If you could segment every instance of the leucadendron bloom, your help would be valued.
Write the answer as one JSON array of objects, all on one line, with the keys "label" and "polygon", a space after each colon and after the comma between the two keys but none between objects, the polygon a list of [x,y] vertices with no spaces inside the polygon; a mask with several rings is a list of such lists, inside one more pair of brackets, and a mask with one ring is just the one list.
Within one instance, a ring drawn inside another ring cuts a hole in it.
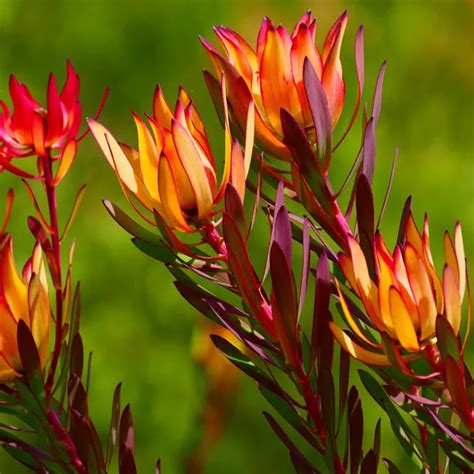
[{"label": "leucadendron bloom", "polygon": [[60,94],[58,90],[55,74],[50,74],[47,91],[47,104],[44,108],[31,94],[28,88],[11,75],[9,85],[9,90],[13,107],[12,113],[4,102],[0,100],[0,152],[7,158],[24,157],[32,154],[41,155],[54,152],[59,158],[67,146],[67,153],[72,153],[72,146],[75,153],[75,141],[81,121],[81,106],[79,100],[79,78],[69,60],[67,66],[67,78]]},{"label": "leucadendron bloom", "polygon": [[425,216],[423,232],[419,233],[411,213],[406,222],[403,241],[395,247],[394,252],[390,252],[381,235],[377,233],[374,243],[375,279],[370,276],[368,264],[360,245],[353,237],[349,237],[349,253],[340,253],[339,264],[353,291],[361,301],[373,330],[368,329],[369,324],[361,324],[360,319],[354,316],[342,292],[338,286],[341,307],[350,330],[348,334],[337,325],[331,322],[331,328],[335,337],[344,349],[354,357],[368,364],[383,366],[391,363],[385,349],[385,341],[375,342],[374,331],[388,338],[406,358],[410,358],[427,346],[436,344],[436,320],[439,314],[447,319],[455,334],[459,332],[461,321],[461,309],[466,286],[466,268],[461,227],[458,222],[455,227],[453,238],[446,232],[444,239],[445,263],[441,278],[437,273],[431,256],[428,223]]},{"label": "leucadendron bloom", "polygon": [[285,160],[289,160],[289,153],[283,142],[283,134],[280,112],[282,107],[291,113],[310,136],[315,137],[313,120],[306,95],[303,73],[305,58],[309,60],[322,84],[326,96],[333,129],[342,114],[345,96],[345,88],[340,53],[348,16],[346,11],[338,18],[328,33],[321,52],[315,44],[316,20],[309,11],[296,24],[291,35],[283,25],[275,26],[269,18],[264,18],[258,35],[256,51],[237,33],[223,26],[215,27],[215,32],[224,50],[224,55],[206,40],[200,39],[212,61],[218,76],[225,75],[229,85],[229,100],[235,117],[241,128],[245,126],[245,114],[241,104],[246,104],[251,96],[256,105],[256,141],[263,150],[273,156]]},{"label": "leucadendron bloom", "polygon": [[0,245],[0,381],[9,382],[21,375],[22,367],[17,341],[18,321],[23,320],[30,330],[39,352],[41,366],[43,369],[48,356],[48,349],[51,315],[46,274],[40,245],[36,243],[31,257],[23,268],[22,276],[18,273],[13,256],[13,245],[11,237],[7,234],[3,236]]},{"label": "leucadendron bloom", "polygon": [[224,195],[226,186],[230,181],[237,188],[243,200],[246,177],[249,169],[253,146],[253,104],[248,105],[247,113],[248,131],[244,154],[238,142],[231,137],[226,102],[224,98],[225,120],[225,154],[222,176],[219,183],[216,162],[211,150],[204,125],[199,114],[192,101],[184,89],[180,88],[174,113],[170,108],[159,85],[155,92],[153,103],[153,117],[147,115],[148,128],[146,122],[134,114],[134,118],[138,133],[138,150],[118,142],[105,127],[93,120],[89,120],[89,126],[103,153],[114,170],[126,194],[130,193],[150,212],[156,211],[170,227],[183,232],[192,232],[197,230],[218,212],[218,206]]}]

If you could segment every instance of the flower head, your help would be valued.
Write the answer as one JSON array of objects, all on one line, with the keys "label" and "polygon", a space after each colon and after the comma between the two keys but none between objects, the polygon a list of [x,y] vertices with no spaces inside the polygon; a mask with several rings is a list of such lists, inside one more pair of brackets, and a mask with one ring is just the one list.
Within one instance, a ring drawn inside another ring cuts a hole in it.
[{"label": "flower head", "polygon": [[[216,163],[211,150],[204,125],[199,114],[192,101],[184,89],[180,88],[175,109],[172,113],[159,85],[155,93],[153,103],[153,117],[147,116],[148,128],[144,120],[134,114],[134,118],[138,133],[138,149],[117,142],[106,128],[94,121],[89,121],[89,126],[103,153],[115,171],[119,180],[138,200],[150,212],[156,211],[171,227],[183,232],[192,232],[217,212],[216,207],[223,197],[226,185],[231,180],[243,196],[246,175],[249,167],[253,144],[253,138],[247,139],[245,156],[242,152],[239,144],[231,138],[229,124],[226,117],[225,154],[223,176],[218,184]],[[249,119],[252,114],[249,108]]]},{"label": "flower head", "polygon": [[27,87],[18,81],[14,75],[10,77],[9,89],[13,107],[12,114],[9,108],[4,102],[0,101],[0,142],[5,157],[23,157],[31,154],[44,155],[47,150],[63,150],[67,143],[76,137],[81,122],[81,107],[78,100],[79,92],[79,79],[70,62],[67,62],[67,78],[61,93],[59,93],[54,74],[50,74],[47,95],[47,107],[43,108],[31,94]]},{"label": "flower head", "polygon": [[238,104],[246,104],[250,94],[256,105],[256,139],[263,150],[279,158],[287,160],[289,156],[285,146],[282,141],[283,135],[280,111],[283,107],[291,113],[304,128],[314,136],[314,125],[305,90],[303,74],[305,58],[308,58],[318,77],[326,94],[332,125],[336,125],[342,112],[345,95],[345,89],[340,58],[340,50],[348,16],[346,11],[337,19],[327,35],[321,52],[315,44],[316,20],[309,11],[296,24],[291,34],[281,25],[275,26],[269,18],[264,18],[257,39],[256,51],[237,33],[225,27],[216,27],[215,32],[224,50],[224,56],[205,40],[201,40],[212,61],[218,75],[225,74],[229,83],[229,99],[235,116],[240,126],[244,126],[244,117]]},{"label": "flower head", "polygon": [[37,346],[40,357],[41,366],[43,369],[48,354],[49,328],[51,316],[46,275],[39,243],[35,247],[31,257],[24,267],[22,275],[18,274],[13,257],[13,249],[12,238],[8,235],[4,235],[0,244],[0,381],[7,382],[12,380],[22,372],[22,366],[17,343],[17,327],[20,320],[24,321],[30,330]]},{"label": "flower head", "polygon": [[[374,243],[375,279],[370,276],[367,261],[359,244],[353,237],[349,237],[349,254],[339,254],[339,263],[354,293],[360,298],[369,319],[368,323],[378,332],[387,336],[400,349],[413,354],[433,343],[436,331],[436,320],[438,315],[443,315],[449,322],[456,334],[460,331],[461,308],[466,285],[466,272],[461,225],[457,223],[454,230],[454,239],[446,232],[444,240],[445,263],[442,278],[438,276],[431,255],[427,217],[424,222],[423,233],[419,233],[411,213],[406,222],[403,241],[395,247],[394,253],[390,252],[380,234],[376,235]],[[347,322],[352,331],[351,337],[336,325],[332,324],[333,333],[341,345],[354,357],[369,364],[380,365],[390,365],[382,345],[375,343],[373,337],[368,335],[356,319],[352,315],[345,298],[339,289],[342,308]]]}]

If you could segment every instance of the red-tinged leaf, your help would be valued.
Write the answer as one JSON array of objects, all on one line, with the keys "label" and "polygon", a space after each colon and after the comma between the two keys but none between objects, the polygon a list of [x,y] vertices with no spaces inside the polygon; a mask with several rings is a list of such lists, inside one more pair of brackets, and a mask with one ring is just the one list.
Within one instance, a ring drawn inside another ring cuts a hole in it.
[{"label": "red-tinged leaf", "polygon": [[374,201],[371,186],[365,174],[361,173],[357,179],[356,198],[357,220],[359,235],[360,245],[364,253],[369,268],[369,272],[373,280],[375,280],[375,265],[373,252],[374,228]]},{"label": "red-tinged leaf", "polygon": [[440,353],[442,361],[445,362],[447,357],[450,356],[457,362],[461,362],[461,350],[460,339],[455,333],[449,321],[442,315],[438,315],[436,321],[436,327],[437,343]]},{"label": "red-tinged leaf", "polygon": [[73,223],[79,209],[86,189],[86,185],[84,183],[79,189],[74,200],[72,209],[67,220],[63,231],[59,240],[63,240],[67,234]]},{"label": "red-tinged leaf", "polygon": [[330,289],[330,275],[329,264],[327,255],[324,251],[319,258],[316,273],[315,295],[314,299],[311,346],[310,365],[311,370],[317,358],[319,367],[331,367],[333,355],[333,338],[332,333],[329,327],[329,323],[332,319],[329,311]]},{"label": "red-tinged leaf", "polygon": [[368,474],[377,474],[377,462],[376,457],[372,449],[370,449],[364,458],[361,468],[361,473]]},{"label": "red-tinged leaf", "polygon": [[161,459],[158,459],[158,460],[156,464],[155,470],[155,474],[161,474]]},{"label": "red-tinged leaf", "polygon": [[350,373],[350,355],[340,346],[339,376],[339,426],[345,412],[348,394],[349,379]]},{"label": "red-tinged leaf", "polygon": [[379,216],[377,221],[376,228],[377,229],[379,228],[382,221],[385,210],[387,205],[391,190],[395,173],[395,170],[397,162],[399,150],[397,146],[392,162],[392,165],[388,183],[381,208]]},{"label": "red-tinged leaf", "polygon": [[229,361],[243,372],[245,373],[258,383],[273,392],[281,396],[285,396],[282,390],[263,370],[258,367],[244,354],[240,350],[223,338],[217,335],[210,335],[211,339],[214,344],[226,357]]},{"label": "red-tinged leaf", "polygon": [[71,409],[69,436],[74,444],[74,448],[76,453],[83,465],[87,466],[89,464],[90,444],[91,440],[88,421],[87,417],[86,417],[74,409]]},{"label": "red-tinged leaf", "polygon": [[319,159],[323,173],[327,172],[331,158],[332,152],[332,130],[331,117],[326,93],[310,61],[306,57],[303,68],[304,70],[303,75],[306,95],[315,127],[317,140],[317,150]]},{"label": "red-tinged leaf", "polygon": [[293,160],[310,188],[313,192],[319,203],[322,208],[327,210],[329,214],[335,207],[333,201],[333,197],[329,189],[328,185],[321,172],[320,168],[304,130],[290,113],[284,109],[281,109],[281,119],[285,144],[290,151]]},{"label": "red-tinged leaf", "polygon": [[303,224],[302,237],[302,265],[300,287],[300,291],[298,301],[298,305],[297,320],[298,322],[302,313],[306,297],[307,288],[311,253],[310,243],[309,226],[309,222],[306,217]]},{"label": "red-tinged leaf", "polygon": [[333,378],[331,372],[328,368],[324,367],[318,372],[318,389],[321,399],[321,410],[324,426],[326,430],[330,448],[335,459],[337,455],[336,441],[335,408],[335,390]]},{"label": "red-tinged leaf", "polygon": [[447,355],[445,361],[446,383],[458,414],[469,431],[474,431],[474,422],[473,409],[470,407],[467,395],[464,373],[461,363],[457,362],[451,355]]},{"label": "red-tinged leaf", "polygon": [[119,440],[119,474],[136,474],[137,472],[134,456],[134,433],[132,417],[129,404],[127,405],[123,411],[120,419]]},{"label": "red-tinged leaf", "polygon": [[127,215],[124,211],[114,204],[108,200],[104,200],[103,203],[106,209],[112,218],[123,228],[129,233],[134,236],[138,238],[147,242],[161,244],[160,237],[151,233],[151,232],[144,228]]},{"label": "red-tinged leaf", "polygon": [[342,136],[333,150],[337,149],[347,135],[351,128],[358,114],[364,85],[364,45],[363,28],[364,27],[360,26],[356,34],[355,45],[355,60],[357,80],[358,84],[356,100],[353,113],[348,125],[345,130]]},{"label": "red-tinged leaf", "polygon": [[42,212],[40,207],[33,190],[26,179],[22,179],[22,181],[26,188],[28,194],[31,200],[39,218],[42,224],[50,234],[53,234],[53,231],[43,213]]},{"label": "red-tinged leaf", "polygon": [[225,195],[224,208],[226,213],[231,216],[234,221],[237,225],[241,234],[242,235],[246,235],[248,231],[242,202],[240,198],[239,194],[234,186],[230,183],[226,186]]},{"label": "red-tinged leaf", "polygon": [[374,94],[372,110],[372,117],[374,121],[375,126],[378,122],[380,114],[382,102],[382,96],[383,82],[385,71],[387,64],[385,60],[381,66],[378,75],[375,89]]},{"label": "red-tinged leaf", "polygon": [[114,450],[116,446],[118,437],[119,422],[120,416],[120,405],[121,383],[119,383],[116,387],[114,391],[112,405],[112,410],[111,419],[108,438],[106,456],[106,465],[110,466]]},{"label": "red-tinged leaf", "polygon": [[350,456],[350,474],[356,474],[359,472],[359,468],[361,461],[362,451],[363,415],[361,401],[357,390],[355,386],[353,386],[350,391],[348,401],[349,438]]},{"label": "red-tinged leaf", "polygon": [[406,225],[409,218],[412,213],[412,198],[413,197],[409,196],[406,201],[404,205],[400,222],[397,240],[397,245],[404,246],[406,239]]},{"label": "red-tinged leaf", "polygon": [[68,388],[69,404],[71,408],[83,416],[88,417],[88,408],[87,395],[83,385],[80,379],[74,374],[72,374],[69,380],[68,384]]},{"label": "red-tinged leaf", "polygon": [[296,462],[299,467],[300,471],[298,471],[298,474],[313,474],[318,473],[316,469],[304,455],[299,450],[271,415],[267,412],[263,412],[263,414],[272,429],[278,437],[287,448],[294,463]]},{"label": "red-tinged leaf", "polygon": [[220,121],[223,128],[225,124],[225,120],[224,105],[222,99],[222,94],[221,85],[219,81],[208,71],[204,69],[203,73],[206,84],[214,106]]},{"label": "red-tinged leaf", "polygon": [[274,234],[274,240],[278,245],[282,251],[287,263],[290,268],[292,267],[292,241],[291,226],[289,218],[287,207],[281,206],[274,218],[273,227],[275,231]]},{"label": "red-tinged leaf", "polygon": [[368,122],[365,130],[364,137],[362,153],[362,164],[361,169],[363,174],[365,174],[370,185],[372,182],[375,167],[376,153],[376,149],[375,126],[374,120],[372,117]]},{"label": "red-tinged leaf", "polygon": [[17,333],[17,340],[19,353],[23,369],[27,382],[35,392],[42,389],[42,379],[40,358],[36,344],[30,330],[24,321],[21,318],[18,322]]},{"label": "red-tinged leaf", "polygon": [[290,265],[280,245],[276,241],[272,244],[270,260],[270,269],[272,280],[272,306],[274,322],[278,332],[280,342],[289,362],[295,367],[300,361],[297,322],[297,311],[296,290],[293,276]]},{"label": "red-tinged leaf", "polygon": [[83,345],[82,340],[80,334],[76,334],[72,342],[71,350],[70,373],[71,375],[75,375],[81,381],[83,371],[84,355]]}]

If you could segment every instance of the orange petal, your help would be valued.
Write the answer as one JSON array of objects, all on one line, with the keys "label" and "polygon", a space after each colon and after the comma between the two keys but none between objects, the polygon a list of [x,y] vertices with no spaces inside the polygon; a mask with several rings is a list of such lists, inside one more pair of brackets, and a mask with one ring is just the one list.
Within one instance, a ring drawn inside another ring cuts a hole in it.
[{"label": "orange petal", "polygon": [[76,155],[77,149],[77,142],[74,140],[70,140],[66,145],[59,161],[59,165],[57,171],[54,181],[54,185],[59,184],[65,176],[69,170],[73,162]]},{"label": "orange petal", "polygon": [[304,121],[304,125],[308,126],[312,124],[312,117],[307,100],[303,78],[303,68],[305,59],[308,58],[316,72],[317,75],[320,79],[322,75],[322,61],[319,52],[316,47],[310,31],[308,27],[305,23],[301,23],[295,36],[293,42],[291,49],[291,66],[294,80],[298,93],[302,109]]},{"label": "orange petal", "polygon": [[334,336],[341,346],[347,352],[353,357],[358,360],[369,365],[380,366],[387,366],[392,365],[386,355],[373,352],[363,348],[351,339],[348,335],[344,333],[342,329],[334,323],[330,321],[330,328]]},{"label": "orange petal", "polygon": [[390,289],[397,286],[397,282],[392,269],[380,252],[377,252],[378,272],[378,298],[381,317],[387,331],[392,338],[395,338],[395,322],[392,318],[390,295]]},{"label": "orange petal", "polygon": [[410,211],[406,224],[406,230],[405,228],[406,237],[406,241],[412,245],[418,253],[419,255],[423,255],[423,240],[414,220],[413,216]]},{"label": "orange petal", "polygon": [[157,122],[161,127],[166,128],[170,127],[173,115],[169,106],[164,96],[160,85],[158,84],[155,90],[153,101],[153,111],[154,117]]},{"label": "orange petal", "polygon": [[414,325],[407,307],[403,299],[397,289],[392,286],[389,290],[389,296],[390,310],[394,325],[397,338],[405,349],[412,351],[419,351],[419,345]]},{"label": "orange petal", "polygon": [[421,330],[420,340],[424,341],[435,333],[435,324],[437,312],[432,288],[428,272],[424,262],[412,244],[407,243],[404,252],[404,259],[410,284],[418,310]]},{"label": "orange petal", "polygon": [[50,328],[50,319],[51,315],[50,310],[50,306],[48,296],[37,275],[33,275],[29,285],[28,295],[32,334],[37,346],[40,357],[41,365],[43,368],[48,356],[49,330]]},{"label": "orange petal", "polygon": [[[20,370],[22,365],[19,355],[17,343],[17,321],[6,306],[4,301],[0,300],[0,316],[1,326],[0,351],[8,365],[8,367],[3,368],[6,370],[10,368]],[[0,358],[0,378],[1,380],[2,362]],[[24,320],[28,322],[28,317],[25,316]]]},{"label": "orange petal", "polygon": [[291,69],[290,56],[290,51],[286,49],[286,42],[282,39],[282,35],[272,25],[268,27],[265,41],[265,45],[260,64],[260,85],[263,104],[269,122],[279,135],[282,136],[282,127],[280,119],[280,109],[284,108],[294,115],[298,122],[302,123],[302,113],[297,91],[295,86]]},{"label": "orange petal", "polygon": [[448,320],[453,328],[456,335],[459,331],[461,320],[461,302],[459,294],[459,289],[454,272],[449,265],[445,265],[443,275],[443,290],[445,302],[445,313]]},{"label": "orange petal", "polygon": [[162,155],[159,161],[159,167],[158,180],[159,192],[165,219],[169,220],[173,227],[181,231],[186,232],[192,231],[191,227],[187,223],[180,206],[176,185],[173,175],[172,170],[167,157]]},{"label": "orange petal", "polygon": [[173,139],[178,155],[196,196],[196,200],[198,219],[204,218],[212,211],[213,205],[213,198],[209,183],[203,163],[202,154],[194,144],[191,136],[181,124],[174,119],[172,122],[172,131]]}]

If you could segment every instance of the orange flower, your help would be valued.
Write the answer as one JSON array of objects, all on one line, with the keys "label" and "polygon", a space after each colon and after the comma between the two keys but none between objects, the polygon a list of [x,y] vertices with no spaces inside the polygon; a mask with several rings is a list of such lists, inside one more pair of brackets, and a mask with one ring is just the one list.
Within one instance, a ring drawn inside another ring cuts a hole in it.
[{"label": "orange flower", "polygon": [[21,373],[22,367],[17,342],[17,326],[20,319],[24,321],[29,328],[36,343],[40,357],[41,367],[43,368],[48,355],[49,329],[51,316],[46,275],[39,243],[35,246],[32,256],[25,265],[22,277],[18,274],[13,257],[13,246],[10,235],[5,235],[0,245],[0,381],[5,382],[11,381]]},{"label": "orange flower", "polygon": [[140,117],[134,115],[138,136],[138,151],[125,144],[119,144],[105,127],[94,121],[89,121],[89,126],[103,153],[115,171],[119,180],[138,200],[150,212],[156,211],[171,227],[183,232],[192,232],[217,212],[216,205],[222,200],[227,183],[231,181],[238,190],[242,200],[253,147],[253,106],[248,108],[248,134],[246,140],[245,153],[243,154],[239,144],[231,137],[229,123],[226,112],[225,149],[224,169],[220,184],[217,181],[217,169],[202,120],[192,101],[184,89],[180,88],[176,107],[173,114],[158,85],[155,92],[153,104],[153,117],[146,116],[152,132]]},{"label": "orange flower", "polygon": [[290,159],[288,152],[282,141],[283,136],[280,115],[281,108],[286,108],[309,133],[315,128],[306,96],[303,78],[303,67],[305,58],[309,59],[319,78],[326,94],[333,127],[337,124],[343,109],[345,89],[340,58],[340,50],[348,16],[346,11],[338,18],[328,33],[321,53],[315,44],[316,20],[309,11],[301,17],[291,34],[281,25],[276,28],[269,18],[264,19],[258,35],[256,52],[239,34],[225,27],[216,27],[215,32],[224,49],[225,57],[205,40],[201,40],[212,61],[218,76],[225,75],[229,85],[229,98],[235,117],[242,129],[245,124],[245,117],[240,104],[246,104],[250,94],[256,105],[256,139],[263,150],[274,156],[286,160]]},{"label": "orange flower", "polygon": [[[437,314],[445,315],[456,335],[459,331],[461,319],[461,308],[466,285],[466,270],[461,227],[458,222],[455,227],[453,240],[446,231],[444,242],[445,262],[442,279],[438,275],[435,269],[430,249],[428,222],[426,217],[422,235],[418,230],[411,214],[406,221],[404,244],[397,245],[392,254],[380,235],[376,235],[374,245],[376,282],[370,277],[367,262],[361,247],[353,237],[349,237],[350,254],[339,254],[339,263],[352,289],[362,302],[371,324],[375,330],[388,336],[399,348],[415,354],[434,341]],[[390,365],[389,359],[385,353],[382,345],[375,343],[373,337],[367,333],[367,327],[353,317],[343,294],[338,287],[343,313],[352,332],[349,336],[338,326],[331,322],[333,334],[344,349],[354,357],[366,363],[376,365]]]}]

